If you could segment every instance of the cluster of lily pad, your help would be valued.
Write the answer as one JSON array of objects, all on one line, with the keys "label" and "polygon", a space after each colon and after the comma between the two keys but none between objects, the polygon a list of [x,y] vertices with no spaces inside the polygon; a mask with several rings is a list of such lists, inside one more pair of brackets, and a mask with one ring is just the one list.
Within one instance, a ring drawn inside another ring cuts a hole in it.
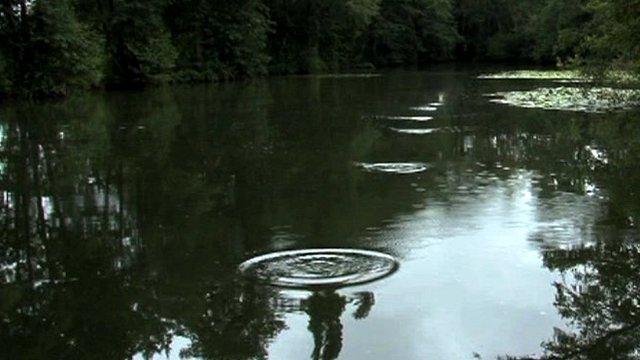
[{"label": "cluster of lily pad", "polygon": [[543,88],[527,91],[520,91],[500,92],[488,95],[492,98],[492,102],[528,108],[539,108],[549,110],[559,110],[589,112],[601,112],[626,109],[640,105],[640,89],[625,89],[605,87],[559,87],[555,88]]},{"label": "cluster of lily pad", "polygon": [[524,70],[520,70],[516,71],[508,71],[489,74],[478,75],[478,79],[515,80],[552,80],[575,81],[589,81],[589,78],[581,74],[577,71],[569,70],[545,71]]},{"label": "cluster of lily pad", "polygon": [[515,71],[507,71],[495,73],[478,75],[478,79],[497,80],[547,80],[562,83],[576,83],[599,82],[621,84],[636,84],[640,83],[640,76],[632,72],[621,70],[608,71],[598,76],[589,75],[575,70],[519,70]]}]

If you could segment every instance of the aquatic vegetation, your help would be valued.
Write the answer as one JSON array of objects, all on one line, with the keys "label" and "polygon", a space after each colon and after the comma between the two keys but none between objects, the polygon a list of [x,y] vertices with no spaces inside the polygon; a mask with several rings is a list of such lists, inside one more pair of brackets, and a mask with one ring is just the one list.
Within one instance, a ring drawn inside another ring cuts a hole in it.
[{"label": "aquatic vegetation", "polygon": [[398,267],[398,263],[392,256],[374,251],[351,249],[306,249],[304,250],[286,251],[267,254],[250,259],[239,266],[239,270],[244,276],[276,286],[299,288],[328,287],[341,287],[369,282],[382,278],[394,272]]},{"label": "aquatic vegetation", "polygon": [[496,80],[548,80],[560,83],[583,83],[599,81],[610,83],[627,84],[640,82],[640,77],[632,72],[620,70],[610,71],[598,76],[594,76],[575,70],[519,70],[515,71],[507,71],[495,73],[478,75],[477,79]]},{"label": "aquatic vegetation", "polygon": [[577,71],[567,70],[546,71],[526,70],[519,70],[517,71],[508,71],[489,74],[483,74],[478,76],[478,79],[492,79],[501,80],[505,79],[524,80],[553,80],[588,81],[590,80]]},{"label": "aquatic vegetation", "polygon": [[635,83],[640,82],[640,76],[636,73],[631,72],[627,71],[614,71],[608,73],[607,77],[613,81],[623,83]]},{"label": "aquatic vegetation", "polygon": [[640,90],[636,89],[619,89],[607,87],[559,87],[555,88],[541,88],[529,91],[521,91],[501,92],[486,95],[494,98],[489,101],[496,103],[528,108],[539,108],[549,110],[558,110],[588,112],[599,112],[628,109],[640,105]]},{"label": "aquatic vegetation", "polygon": [[360,163],[356,162],[355,165],[364,169],[369,172],[391,173],[400,174],[411,174],[423,172],[429,168],[428,164],[424,163],[413,163],[409,162],[405,163]]}]

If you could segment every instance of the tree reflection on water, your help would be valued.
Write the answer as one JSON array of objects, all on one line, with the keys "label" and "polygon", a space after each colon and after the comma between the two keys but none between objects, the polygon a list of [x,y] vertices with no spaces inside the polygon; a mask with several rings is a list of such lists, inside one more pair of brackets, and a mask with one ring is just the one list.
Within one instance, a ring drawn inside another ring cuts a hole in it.
[{"label": "tree reflection on water", "polygon": [[545,266],[562,273],[562,281],[555,283],[556,293],[555,305],[561,316],[567,320],[570,330],[555,329],[554,338],[550,341],[543,343],[544,353],[543,359],[636,359],[640,349],[640,246],[637,232],[633,230],[619,232],[615,231],[599,235],[594,246],[566,250],[549,250],[544,253]]},{"label": "tree reflection on water", "polygon": [[[596,152],[588,146],[578,148],[574,163],[565,164],[573,169],[577,179],[586,177],[604,191],[606,198],[604,210],[596,218],[589,231],[584,232],[576,246],[545,246],[542,251],[544,266],[561,274],[561,280],[554,284],[556,291],[555,306],[562,317],[567,320],[568,330],[555,329],[553,339],[542,344],[544,351],[543,359],[637,359],[640,352],[640,234],[635,226],[640,214],[640,195],[634,186],[640,178],[640,140],[638,127],[633,123],[633,117],[624,114],[601,123],[592,123],[583,136],[594,139],[605,150]],[[553,239],[545,239],[545,234],[537,234],[538,242],[550,244]]]},{"label": "tree reflection on water", "polygon": [[[204,164],[172,159],[171,152],[182,143],[174,143],[174,137],[179,135],[175,103],[161,96],[150,101],[123,102],[120,107],[108,107],[103,101],[42,105],[4,112],[1,135],[0,264],[0,357],[10,359],[122,359],[168,351],[174,336],[187,337],[191,343],[180,355],[217,359],[248,359],[265,356],[267,342],[284,327],[270,301],[270,289],[245,286],[235,276],[234,254],[242,257],[242,250],[234,253],[224,241],[209,244],[201,239],[222,230],[227,235],[234,233],[237,220],[210,221],[211,215],[228,205],[233,182],[219,174],[226,164],[217,159],[221,150],[209,148],[211,163]],[[242,247],[244,240],[240,234],[230,242]],[[160,194],[166,202],[160,207],[154,194]],[[181,247],[180,256],[166,256]],[[192,176],[190,167],[198,168],[198,176]],[[164,106],[156,108],[154,101],[162,101]],[[180,154],[187,157],[189,150],[180,149]]]},{"label": "tree reflection on water", "polygon": [[576,332],[567,332],[557,331],[554,341],[544,344],[550,358],[601,359],[613,359],[636,358],[640,348],[640,246],[635,232],[615,233],[600,237],[595,246],[585,249],[545,254],[545,264],[565,274],[564,280],[555,284],[557,291],[555,304],[560,314],[568,320]]},{"label": "tree reflection on water", "polygon": [[[385,133],[362,118],[363,110],[351,108],[353,103],[379,103],[387,106],[385,90],[373,95],[364,85],[321,87],[317,83],[295,82],[290,88],[260,85],[223,88],[210,97],[206,92],[123,94],[2,110],[0,152],[0,357],[15,359],[121,359],[167,352],[174,337],[186,338],[189,342],[180,355],[216,359],[251,359],[268,357],[268,345],[285,327],[285,316],[291,312],[305,312],[309,318],[307,328],[314,340],[312,359],[337,359],[344,345],[342,316],[349,304],[355,305],[354,319],[366,318],[374,303],[374,293],[341,294],[336,291],[317,291],[298,303],[281,304],[276,289],[244,283],[235,274],[236,265],[255,252],[296,245],[355,245],[363,229],[399,214],[411,214],[412,205],[425,199],[403,178],[371,177],[352,167],[353,160],[388,158],[390,150],[434,163],[431,196],[446,203],[450,192],[437,186],[444,173],[459,176],[473,163],[498,163],[548,176],[554,182],[540,185],[539,198],[561,198],[562,193],[600,197],[597,216],[579,224],[571,242],[548,231],[538,231],[529,239],[540,248],[546,267],[563,275],[556,286],[555,306],[570,326],[543,345],[545,359],[632,359],[640,353],[640,245],[636,227],[640,214],[640,195],[634,185],[640,182],[640,128],[633,117],[613,116],[598,120],[549,114],[545,118],[508,115],[462,119],[456,126],[476,125],[472,134],[448,133],[434,135],[429,142],[411,136],[390,144],[377,140]],[[308,238],[283,235],[273,242],[273,225],[288,224]],[[408,183],[393,192],[387,189],[392,181]],[[304,121],[290,121],[290,106]],[[555,213],[539,207],[541,218]],[[509,177],[507,170],[495,176]],[[292,101],[275,102],[276,97]]]}]

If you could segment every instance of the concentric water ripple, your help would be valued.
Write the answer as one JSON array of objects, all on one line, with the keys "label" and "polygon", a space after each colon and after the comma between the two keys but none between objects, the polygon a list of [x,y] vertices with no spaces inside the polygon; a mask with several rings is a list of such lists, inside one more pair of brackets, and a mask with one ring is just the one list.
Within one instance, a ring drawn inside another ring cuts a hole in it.
[{"label": "concentric water ripple", "polygon": [[392,256],[378,252],[372,251],[352,249],[306,249],[271,253],[253,258],[243,263],[239,267],[240,272],[247,277],[276,286],[296,288],[335,287],[342,287],[374,281],[391,274],[398,268],[398,263]]},{"label": "concentric water ripple", "polygon": [[437,111],[438,109],[437,107],[433,106],[415,106],[417,107],[412,107],[409,109],[416,111],[425,111],[430,112]]},{"label": "concentric water ripple", "polygon": [[416,162],[410,162],[404,163],[355,163],[356,166],[360,167],[369,172],[393,173],[396,174],[411,174],[423,172],[429,168],[428,164]]},{"label": "concentric water ripple", "polygon": [[381,119],[392,120],[407,121],[424,122],[433,120],[433,117],[429,116],[385,116],[383,117],[378,117]]},{"label": "concentric water ripple", "polygon": [[404,134],[419,135],[424,135],[442,132],[442,129],[438,128],[423,128],[413,129],[397,128],[391,127],[390,130],[395,132],[398,133]]}]

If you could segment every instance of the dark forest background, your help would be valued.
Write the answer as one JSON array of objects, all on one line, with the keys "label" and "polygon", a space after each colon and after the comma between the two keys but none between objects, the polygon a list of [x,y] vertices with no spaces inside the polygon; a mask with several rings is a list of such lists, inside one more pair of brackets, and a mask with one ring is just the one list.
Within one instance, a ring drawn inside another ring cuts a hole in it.
[{"label": "dark forest background", "polygon": [[134,87],[161,82],[203,82],[250,78],[271,74],[297,74],[421,65],[442,61],[479,61],[539,63],[598,70],[637,69],[640,50],[640,0],[279,0],[0,0],[0,93],[34,96],[66,95],[75,88],[105,87],[109,88]]}]

